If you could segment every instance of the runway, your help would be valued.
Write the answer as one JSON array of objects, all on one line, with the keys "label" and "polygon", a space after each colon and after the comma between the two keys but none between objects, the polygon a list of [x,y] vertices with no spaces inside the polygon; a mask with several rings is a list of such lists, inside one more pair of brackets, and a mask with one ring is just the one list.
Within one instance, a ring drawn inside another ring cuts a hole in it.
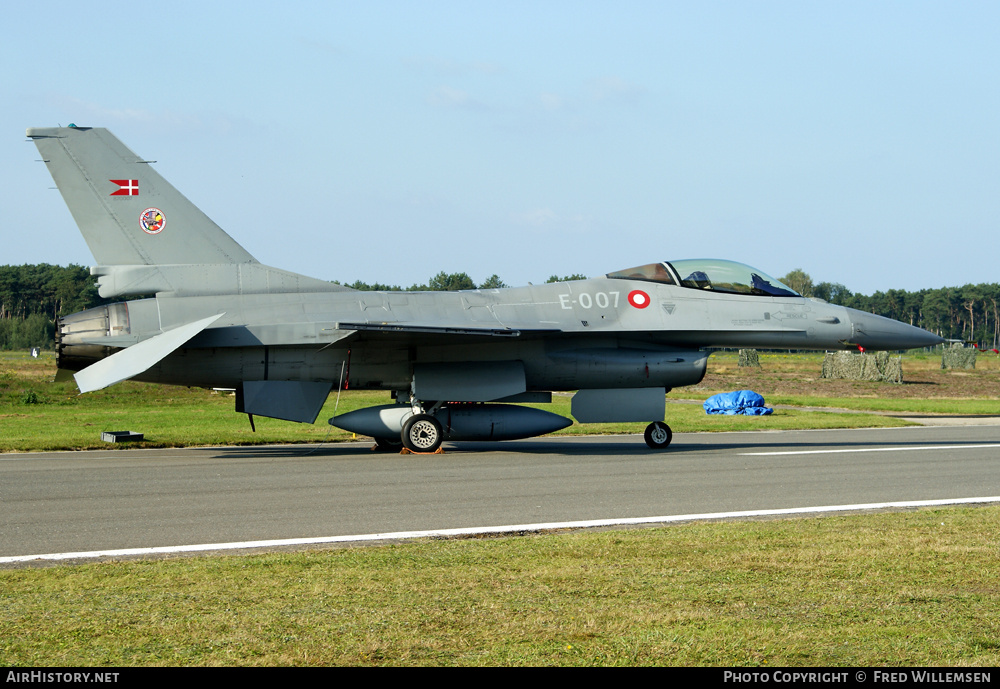
[{"label": "runway", "polygon": [[255,447],[0,454],[0,556],[464,528],[501,525],[626,518],[866,503],[1000,496],[1000,426],[939,426],[890,429],[677,434],[668,452],[651,452],[637,436],[546,438],[514,442],[449,444],[444,455],[373,454],[368,443]]}]

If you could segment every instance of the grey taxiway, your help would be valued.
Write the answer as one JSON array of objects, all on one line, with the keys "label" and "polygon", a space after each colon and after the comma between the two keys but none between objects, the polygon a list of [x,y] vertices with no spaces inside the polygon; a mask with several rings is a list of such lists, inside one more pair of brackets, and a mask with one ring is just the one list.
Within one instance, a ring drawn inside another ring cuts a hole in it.
[{"label": "grey taxiway", "polygon": [[953,499],[1000,495],[1000,425],[911,427],[907,428],[753,433],[678,434],[669,453],[651,453],[628,436],[538,439],[502,443],[447,444],[445,455],[405,455],[371,452],[371,443],[13,454],[0,454],[0,557],[25,555],[489,526],[917,500]]}]

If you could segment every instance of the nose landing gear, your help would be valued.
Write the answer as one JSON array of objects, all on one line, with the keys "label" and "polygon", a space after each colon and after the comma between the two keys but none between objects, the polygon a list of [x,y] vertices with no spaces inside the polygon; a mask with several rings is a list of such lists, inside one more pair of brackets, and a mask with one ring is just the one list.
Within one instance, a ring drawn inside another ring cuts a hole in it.
[{"label": "nose landing gear", "polygon": [[669,426],[662,422],[657,421],[649,424],[645,430],[644,435],[645,442],[649,448],[656,450],[666,449],[669,445],[672,439],[672,432]]}]

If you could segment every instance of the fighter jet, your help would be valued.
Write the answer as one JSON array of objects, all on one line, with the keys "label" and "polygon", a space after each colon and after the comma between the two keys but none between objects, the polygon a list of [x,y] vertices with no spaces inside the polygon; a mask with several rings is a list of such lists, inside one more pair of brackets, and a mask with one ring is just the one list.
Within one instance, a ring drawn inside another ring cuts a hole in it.
[{"label": "fighter jet", "polygon": [[523,287],[446,292],[362,292],[261,264],[108,130],[74,126],[28,130],[97,262],[91,269],[103,298],[137,297],[59,318],[56,331],[58,369],[72,373],[82,394],[128,380],[235,390],[237,413],[313,423],[332,389],[388,390],[392,403],[334,416],[331,425],[374,438],[379,447],[433,453],[444,441],[517,439],[549,433],[572,424],[562,416],[516,403],[549,403],[553,392],[574,391],[570,413],[579,422],[648,422],[644,440],[651,449],[665,449],[673,438],[665,417],[665,394],[672,388],[697,384],[705,374],[709,347],[900,350],[942,343],[937,335],[893,320],[803,297],[762,271],[733,261],[712,259],[657,261],[590,279]]}]

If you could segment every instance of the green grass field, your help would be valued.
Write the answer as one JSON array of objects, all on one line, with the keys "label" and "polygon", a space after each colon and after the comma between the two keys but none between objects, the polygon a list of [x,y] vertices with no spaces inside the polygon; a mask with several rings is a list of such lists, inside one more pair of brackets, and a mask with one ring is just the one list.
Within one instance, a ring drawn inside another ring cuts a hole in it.
[{"label": "green grass field", "polygon": [[[23,353],[0,352],[0,452],[109,448],[101,439],[101,431],[130,430],[145,433],[144,447],[164,447],[316,442],[335,442],[354,439],[352,435],[329,426],[325,421],[333,415],[362,407],[392,402],[386,392],[348,391],[330,397],[314,426],[264,418],[255,418],[256,432],[252,432],[246,416],[234,413],[234,395],[210,390],[129,382],[80,396],[72,381],[53,383],[54,357],[50,352],[35,360]],[[707,416],[699,405],[670,404],[666,419],[675,432],[690,432],[905,426],[906,421],[882,415],[781,409],[767,417]],[[1000,405],[993,399],[970,399],[941,401],[830,397],[778,394],[767,397],[769,404],[836,408],[863,411],[925,412],[931,404],[951,413],[996,413]],[[560,434],[641,434],[646,424],[574,424]],[[536,405],[570,418],[570,396],[555,395],[551,405]],[[706,397],[713,391],[682,389],[671,393],[670,398]],[[817,355],[800,355],[797,366],[820,366]],[[734,355],[713,355],[713,363],[724,370]]]},{"label": "green grass field", "polygon": [[[660,528],[541,534],[515,537],[420,541],[375,546],[221,557],[200,556],[0,570],[0,661],[9,666],[262,665],[450,665],[973,666],[994,666],[1000,662],[1000,569],[997,565],[1000,506],[792,519],[676,525]],[[98,438],[103,429],[146,432],[148,446],[338,441],[350,437],[322,422],[334,412],[333,396],[314,427],[258,418],[256,435],[225,393],[129,383],[79,397],[71,383],[50,383],[54,361],[0,352],[0,451],[111,447]],[[773,355],[755,380],[768,387],[768,403],[909,412],[997,413],[996,366],[953,376],[964,385],[961,396],[936,387],[937,399],[869,386],[855,397],[782,394],[789,384],[821,392],[844,387],[814,383],[817,355]],[[667,421],[678,432],[905,424],[888,416],[781,409],[771,417],[708,417],[697,404],[669,404]],[[696,398],[747,375],[733,370],[734,355],[715,355],[704,387],[682,392]],[[338,411],[387,402],[387,394],[352,392],[341,397]],[[636,433],[643,424],[576,426],[565,432]],[[556,396],[554,411],[568,414],[568,397]],[[933,370],[933,360],[914,363]]]},{"label": "green grass field", "polygon": [[1000,506],[784,520],[691,524],[659,528],[420,542],[296,553],[120,562],[0,571],[0,661],[9,666],[260,665],[484,665],[929,666],[994,666],[1000,663],[1000,569],[997,564]]}]

